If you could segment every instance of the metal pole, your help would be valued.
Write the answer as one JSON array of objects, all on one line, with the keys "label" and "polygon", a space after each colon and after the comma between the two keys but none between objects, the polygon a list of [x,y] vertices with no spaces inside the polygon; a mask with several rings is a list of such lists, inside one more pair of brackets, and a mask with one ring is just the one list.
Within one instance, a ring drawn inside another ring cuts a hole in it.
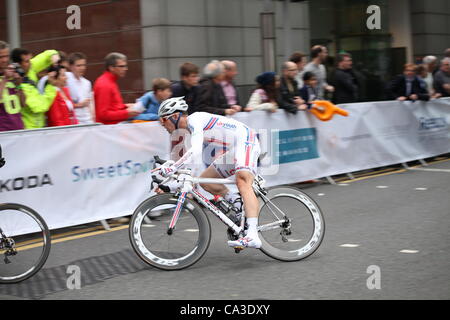
[{"label": "metal pole", "polygon": [[7,10],[7,18],[8,40],[9,44],[11,48],[17,48],[21,46],[20,31],[20,22],[19,1],[17,0],[7,0],[6,4]]},{"label": "metal pole", "polygon": [[274,5],[272,0],[264,0],[264,12],[260,13],[261,18],[260,22],[261,38],[263,67],[263,71],[276,71],[276,51],[275,44],[276,40],[275,25],[275,20]]},{"label": "metal pole", "polygon": [[283,18],[284,40],[284,54],[286,62],[289,58],[292,50],[292,45],[291,32],[289,8],[290,6],[290,0],[284,0],[283,5]]}]

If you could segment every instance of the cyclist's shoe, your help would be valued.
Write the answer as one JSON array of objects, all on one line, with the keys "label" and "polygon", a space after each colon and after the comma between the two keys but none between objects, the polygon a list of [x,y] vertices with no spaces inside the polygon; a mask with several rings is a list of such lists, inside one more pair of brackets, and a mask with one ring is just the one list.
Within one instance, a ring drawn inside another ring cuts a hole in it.
[{"label": "cyclist's shoe", "polygon": [[253,248],[260,249],[262,244],[261,241],[258,237],[253,237],[245,236],[233,241],[228,241],[228,246],[241,249],[248,248]]}]

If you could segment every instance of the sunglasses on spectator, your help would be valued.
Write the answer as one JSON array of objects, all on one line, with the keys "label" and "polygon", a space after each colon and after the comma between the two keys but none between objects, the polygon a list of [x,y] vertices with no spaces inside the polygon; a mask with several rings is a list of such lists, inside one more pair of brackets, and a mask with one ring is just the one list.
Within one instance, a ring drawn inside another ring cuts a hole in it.
[{"label": "sunglasses on spectator", "polygon": [[129,66],[127,65],[117,65],[114,67],[121,68],[126,68]]}]

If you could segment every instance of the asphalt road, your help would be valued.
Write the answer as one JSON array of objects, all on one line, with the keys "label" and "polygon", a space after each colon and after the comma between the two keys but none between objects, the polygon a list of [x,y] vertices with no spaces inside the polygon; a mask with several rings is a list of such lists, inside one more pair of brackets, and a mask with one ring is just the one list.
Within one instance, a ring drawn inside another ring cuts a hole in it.
[{"label": "asphalt road", "polygon": [[[248,249],[238,254],[226,246],[226,236],[224,226],[212,215],[213,237],[209,250],[197,264],[185,270],[173,272],[160,271],[142,263],[132,250],[126,229],[55,243],[44,269],[32,279],[17,285],[0,285],[0,299],[211,299],[234,299],[238,300],[267,299],[450,299],[450,163],[448,159],[413,171],[399,170],[380,175],[361,178],[336,185],[318,184],[308,187],[304,185],[304,190],[318,202],[324,213],[326,224],[326,234],[321,247],[310,257],[302,261],[289,263],[273,260],[257,250]],[[67,284],[69,266],[77,266],[81,275],[81,288],[69,290]],[[379,282],[373,279],[378,275]]]}]

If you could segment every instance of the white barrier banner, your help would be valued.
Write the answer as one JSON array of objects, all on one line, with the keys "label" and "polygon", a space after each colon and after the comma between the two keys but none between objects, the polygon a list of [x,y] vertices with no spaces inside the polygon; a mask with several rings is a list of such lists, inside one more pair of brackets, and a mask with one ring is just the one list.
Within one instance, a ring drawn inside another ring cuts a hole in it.
[{"label": "white barrier banner", "polygon": [[[16,202],[30,206],[42,215],[52,229],[131,214],[137,205],[149,195],[150,185],[150,170],[153,165],[153,154],[168,158],[170,147],[169,134],[156,122],[151,123],[69,128],[59,128],[55,130],[0,134],[0,141],[7,164],[0,171],[0,202]],[[328,122],[320,121],[308,112],[299,112],[296,116],[282,111],[271,113],[264,112],[240,113],[233,117],[258,130],[262,149],[269,153],[262,161],[261,173],[266,179],[269,186],[303,181],[420,159],[450,152],[450,99],[441,99],[428,102],[399,102],[393,101],[360,103],[343,106],[349,113],[348,118],[337,115]]]},{"label": "white barrier banner", "polygon": [[7,165],[0,169],[0,202],[14,202],[24,204],[38,211],[44,218],[51,229],[84,223],[131,214],[134,208],[150,194],[150,175],[148,171],[153,167],[153,154],[168,158],[169,150],[169,134],[156,122],[141,124],[124,124],[112,126],[100,126],[58,129],[46,131],[26,132],[19,134],[0,136],[0,142]]},{"label": "white barrier banner", "polygon": [[[450,152],[450,99],[440,99],[427,102],[399,102],[395,101],[359,103],[339,106],[350,112],[348,118],[336,114],[331,121],[322,122],[309,113],[300,112],[295,116],[281,112],[257,116],[255,111],[251,116],[243,113],[234,117],[258,130],[262,141],[263,149],[270,152],[270,163],[280,166],[264,167],[268,159],[263,160],[262,175],[266,174],[269,185],[291,183],[406,162],[438,155]],[[272,133],[266,130],[273,129]]]}]

